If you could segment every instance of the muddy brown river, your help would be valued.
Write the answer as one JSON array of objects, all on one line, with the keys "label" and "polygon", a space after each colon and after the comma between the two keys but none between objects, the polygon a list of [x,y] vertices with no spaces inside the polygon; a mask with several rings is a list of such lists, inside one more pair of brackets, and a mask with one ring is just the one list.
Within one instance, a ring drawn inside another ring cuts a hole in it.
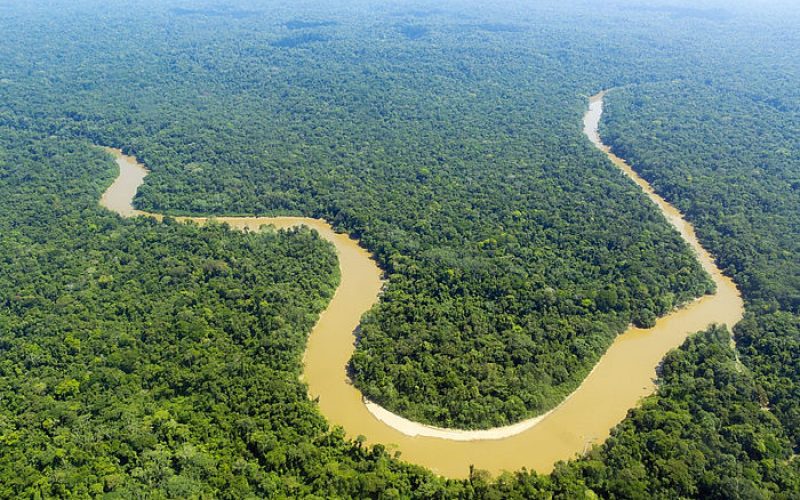
[{"label": "muddy brown river", "polygon": [[[659,319],[654,328],[642,329],[631,327],[617,338],[582,384],[558,406],[545,414],[506,427],[476,431],[437,428],[409,421],[366,400],[347,378],[346,366],[354,350],[354,333],[362,315],[376,303],[382,286],[381,272],[369,253],[347,235],[336,233],[326,221],[296,217],[214,217],[239,229],[271,225],[281,228],[303,225],[313,228],[334,245],[339,260],[341,283],[327,308],[310,334],[304,356],[304,378],[311,398],[319,398],[319,409],[332,425],[342,426],[350,437],[365,436],[368,443],[381,443],[402,452],[401,459],[427,467],[444,476],[462,478],[468,475],[470,465],[495,473],[524,467],[543,473],[550,472],[555,462],[571,458],[585,451],[589,445],[606,440],[610,431],[641,398],[654,392],[655,368],[668,351],[678,346],[692,333],[704,329],[711,323],[733,325],[741,319],[744,309],[740,294],[732,280],[722,275],[711,256],[698,242],[693,228],[676,209],[663,199],[620,158],[612,154],[599,137],[598,127],[602,113],[604,92],[592,97],[584,121],[584,132],[590,141],[647,194],[695,252],[699,261],[717,285],[716,294],[703,297]],[[145,167],[119,150],[108,150],[113,153],[120,168],[120,175],[102,196],[101,205],[125,217],[148,215],[161,219],[160,215],[137,211],[132,205],[133,197],[148,173]],[[178,217],[179,220],[208,221],[207,217]]]}]

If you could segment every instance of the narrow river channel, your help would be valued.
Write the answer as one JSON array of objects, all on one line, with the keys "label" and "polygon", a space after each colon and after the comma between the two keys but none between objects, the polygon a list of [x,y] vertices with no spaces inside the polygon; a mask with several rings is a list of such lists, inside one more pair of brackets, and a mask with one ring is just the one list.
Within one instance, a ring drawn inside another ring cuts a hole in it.
[{"label": "narrow river channel", "polygon": [[[470,465],[495,473],[524,467],[543,473],[550,472],[555,462],[579,455],[591,444],[603,441],[612,429],[641,398],[654,392],[655,368],[668,351],[678,346],[692,333],[704,329],[711,323],[733,325],[741,319],[744,309],[739,291],[731,280],[723,275],[708,252],[700,245],[693,228],[676,209],[655,193],[652,188],[602,142],[598,132],[605,92],[592,96],[584,121],[584,133],[592,143],[645,192],[696,253],[698,260],[716,283],[716,294],[703,297],[659,319],[654,327],[646,330],[631,327],[618,337],[581,385],[558,406],[546,414],[510,426],[478,431],[468,431],[437,428],[409,421],[365,400],[347,378],[346,366],[354,350],[354,333],[362,315],[378,301],[382,285],[381,272],[368,252],[347,235],[336,233],[326,221],[296,217],[217,217],[213,219],[240,229],[271,225],[281,228],[307,224],[335,246],[341,272],[341,283],[329,305],[310,334],[304,357],[304,378],[311,398],[319,398],[319,409],[332,425],[342,426],[350,437],[365,436],[368,443],[381,443],[401,452],[403,460],[425,466],[444,476],[462,478],[468,475]],[[161,219],[160,215],[137,211],[132,205],[133,198],[148,172],[144,166],[118,150],[108,150],[113,153],[120,168],[120,175],[103,195],[100,204],[124,217],[148,215]],[[179,220],[208,221],[206,217],[178,217]]]}]

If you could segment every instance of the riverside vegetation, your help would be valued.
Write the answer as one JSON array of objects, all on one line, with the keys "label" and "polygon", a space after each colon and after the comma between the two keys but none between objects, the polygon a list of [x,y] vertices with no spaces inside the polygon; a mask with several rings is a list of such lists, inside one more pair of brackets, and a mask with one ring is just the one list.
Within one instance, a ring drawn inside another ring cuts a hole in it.
[{"label": "riverside vegetation", "polygon": [[[153,170],[137,199],[140,209],[165,214],[253,215],[294,214],[323,218],[356,237],[375,255],[389,279],[382,302],[364,318],[352,367],[354,382],[365,394],[388,409],[421,422],[472,429],[508,424],[551,408],[578,385],[614,338],[632,321],[645,327],[672,308],[711,290],[711,283],[683,241],[645,197],[579,135],[580,117],[559,111],[565,90],[554,85],[529,84],[512,93],[505,91],[527,76],[519,59],[483,68],[486,58],[450,40],[446,55],[411,45],[401,37],[391,43],[401,53],[390,57],[382,50],[366,51],[357,30],[342,42],[291,49],[261,45],[252,29],[262,25],[247,16],[238,29],[219,39],[206,19],[168,13],[142,19],[152,27],[174,22],[177,30],[198,24],[220,49],[241,40],[251,45],[234,58],[198,53],[190,46],[193,35],[176,35],[186,46],[177,52],[168,38],[155,37],[147,46],[122,42],[114,29],[100,35],[110,52],[129,54],[138,65],[109,72],[91,63],[77,74],[60,66],[56,73],[61,85],[82,87],[63,91],[64,102],[51,101],[41,107],[59,130],[131,153]],[[129,107],[120,107],[130,89],[144,86]],[[76,48],[70,59],[97,56],[96,51]],[[360,52],[357,64],[348,55],[356,46]],[[270,115],[270,127],[263,126],[262,112]],[[563,134],[572,134],[574,142],[564,143]],[[559,69],[546,67],[554,80]],[[229,72],[216,65],[233,65]]]},{"label": "riverside vegetation", "polygon": [[[514,15],[498,10],[489,31],[448,9],[364,13],[354,4],[319,24],[273,25],[311,17],[303,6],[190,11],[152,3],[133,11],[86,1],[67,4],[57,18],[33,5],[3,5],[0,92],[2,223],[0,470],[3,496],[146,492],[166,496],[476,496],[743,497],[798,495],[798,398],[797,165],[795,86],[770,84],[797,74],[796,60],[781,57],[760,64],[741,40],[778,55],[797,45],[776,17],[715,16],[703,11],[612,11],[602,27],[589,23],[576,31],[567,6],[534,12],[514,29],[496,29]],[[696,224],[701,239],[731,272],[746,294],[750,314],[736,330],[744,368],[737,364],[724,331],[713,329],[690,340],[662,364],[659,393],[634,410],[609,441],[545,477],[522,471],[492,481],[476,470],[467,481],[447,481],[328,429],[297,379],[305,336],[336,285],[335,259],[329,247],[309,231],[256,234],[116,218],[95,206],[98,195],[113,177],[113,162],[88,144],[121,145],[154,169],[137,202],[143,208],[176,213],[293,213],[324,217],[357,236],[375,253],[390,279],[382,304],[366,317],[352,370],[361,389],[387,406],[417,419],[441,424],[479,427],[513,421],[553,405],[580,381],[613,338],[631,319],[642,324],[709,289],[691,254],[643,196],[584,142],[578,126],[585,93],[619,84],[635,85],[609,97],[609,122],[603,136]],[[672,14],[688,19],[661,42],[646,38],[647,29],[668,27]],[[758,78],[731,78],[743,59],[756,64]],[[754,118],[743,128],[730,118],[734,110]],[[601,30],[619,38],[599,47],[594,43]],[[707,46],[711,36],[730,51],[723,56]],[[674,58],[676,50],[689,52],[688,62]]]},{"label": "riverside vegetation", "polygon": [[[584,133],[593,145],[603,151],[609,159],[640,187],[679,231],[715,284],[716,292],[660,319],[653,329],[629,328],[616,339],[579,388],[551,412],[510,426],[474,431],[431,428],[390,413],[364,398],[347,377],[345,368],[354,351],[353,336],[363,314],[379,302],[382,284],[381,272],[370,255],[346,234],[338,234],[325,222],[319,219],[291,217],[217,217],[212,220],[240,230],[255,230],[266,225],[287,228],[301,224],[313,229],[335,248],[341,272],[339,287],[309,335],[304,353],[302,381],[306,383],[309,396],[318,402],[318,408],[331,425],[339,425],[350,438],[363,433],[366,444],[389,443],[409,462],[428,467],[445,476],[461,479],[477,466],[495,474],[524,467],[548,474],[555,464],[587,449],[588,444],[603,442],[611,431],[640,400],[654,391],[653,371],[669,351],[679,346],[689,335],[715,321],[732,326],[741,320],[745,308],[733,280],[722,275],[680,214],[665,202],[619,158],[610,154],[600,138],[598,128],[602,114],[602,95],[590,98],[590,108],[584,117]],[[148,171],[136,159],[111,149],[120,170],[117,178],[101,197],[100,205],[125,217],[137,215],[131,204]],[[207,217],[177,217],[178,222],[208,223]],[[432,431],[439,435],[408,438]],[[164,215],[137,212],[162,220]]]}]

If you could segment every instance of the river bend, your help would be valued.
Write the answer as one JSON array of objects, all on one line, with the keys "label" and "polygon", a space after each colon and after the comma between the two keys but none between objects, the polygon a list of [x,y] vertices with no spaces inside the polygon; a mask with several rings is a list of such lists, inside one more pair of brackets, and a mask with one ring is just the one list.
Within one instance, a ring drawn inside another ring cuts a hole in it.
[{"label": "river bend", "polygon": [[[336,232],[324,220],[296,217],[213,217],[215,221],[224,222],[235,228],[257,230],[264,224],[284,228],[306,224],[335,246],[341,273],[340,285],[310,334],[304,356],[303,380],[307,383],[310,398],[318,398],[320,410],[332,425],[342,426],[350,437],[365,436],[368,443],[382,443],[401,452],[404,460],[425,466],[444,476],[462,478],[468,475],[470,465],[495,473],[524,467],[548,474],[557,461],[569,459],[607,438],[610,432],[641,399],[654,391],[655,368],[668,351],[678,346],[692,333],[704,329],[711,323],[733,325],[741,319],[744,311],[740,293],[730,278],[724,276],[709,253],[700,245],[693,228],[676,209],[655,193],[651,186],[603,143],[598,132],[605,92],[590,98],[588,110],[584,117],[584,133],[594,146],[603,152],[615,166],[641,188],[694,251],[700,263],[716,284],[717,293],[700,298],[660,319],[649,329],[629,328],[615,340],[580,386],[559,405],[545,414],[509,426],[477,431],[438,428],[410,421],[364,399],[347,377],[346,366],[354,350],[354,333],[362,315],[377,303],[382,285],[381,272],[369,253],[348,236]],[[146,215],[162,219],[161,215],[136,210],[131,203],[148,172],[145,167],[119,150],[110,150],[120,169],[120,175],[102,196],[100,204],[124,217]],[[208,217],[176,217],[183,221],[208,222]]]}]

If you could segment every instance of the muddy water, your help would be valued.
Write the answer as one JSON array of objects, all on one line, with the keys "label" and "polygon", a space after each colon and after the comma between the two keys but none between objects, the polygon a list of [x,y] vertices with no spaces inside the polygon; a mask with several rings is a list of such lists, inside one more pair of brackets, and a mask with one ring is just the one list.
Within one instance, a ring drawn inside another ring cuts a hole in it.
[{"label": "muddy water", "polygon": [[[467,477],[470,465],[496,473],[525,467],[544,473],[551,471],[555,462],[582,453],[589,444],[604,440],[611,430],[641,398],[654,391],[655,368],[666,352],[682,343],[689,334],[715,323],[734,324],[743,316],[743,303],[733,282],[722,275],[710,256],[699,244],[692,228],[676,209],[662,199],[620,159],[612,154],[600,139],[597,130],[602,111],[603,94],[592,97],[584,122],[586,136],[647,193],[695,251],[699,260],[717,284],[717,294],[700,299],[658,320],[655,327],[647,330],[631,328],[619,336],[579,388],[550,413],[511,426],[480,431],[462,431],[430,427],[406,420],[366,401],[347,379],[345,368],[354,348],[353,334],[362,314],[376,302],[382,284],[379,270],[367,252],[348,236],[335,233],[327,223],[315,219],[286,217],[265,218],[245,217],[220,217],[215,219],[239,228],[256,229],[265,224],[287,227],[303,224],[312,227],[336,247],[341,271],[341,285],[310,335],[304,358],[304,376],[311,397],[318,397],[320,409],[332,425],[342,426],[350,437],[365,435],[369,443],[382,443],[401,452],[404,460],[425,466],[440,474],[451,477]],[[120,168],[120,177],[103,196],[102,204],[124,216],[145,214],[130,207],[134,193],[148,172],[133,159],[113,150]],[[186,218],[202,223],[206,218]]]},{"label": "muddy water", "polygon": [[143,184],[144,180],[148,173],[145,167],[139,164],[135,158],[123,155],[121,151],[113,149],[106,149],[111,152],[115,157],[120,170],[120,173],[113,183],[103,194],[101,198],[100,204],[112,211],[124,217],[136,216],[144,213],[133,208],[133,200],[139,187]]}]

